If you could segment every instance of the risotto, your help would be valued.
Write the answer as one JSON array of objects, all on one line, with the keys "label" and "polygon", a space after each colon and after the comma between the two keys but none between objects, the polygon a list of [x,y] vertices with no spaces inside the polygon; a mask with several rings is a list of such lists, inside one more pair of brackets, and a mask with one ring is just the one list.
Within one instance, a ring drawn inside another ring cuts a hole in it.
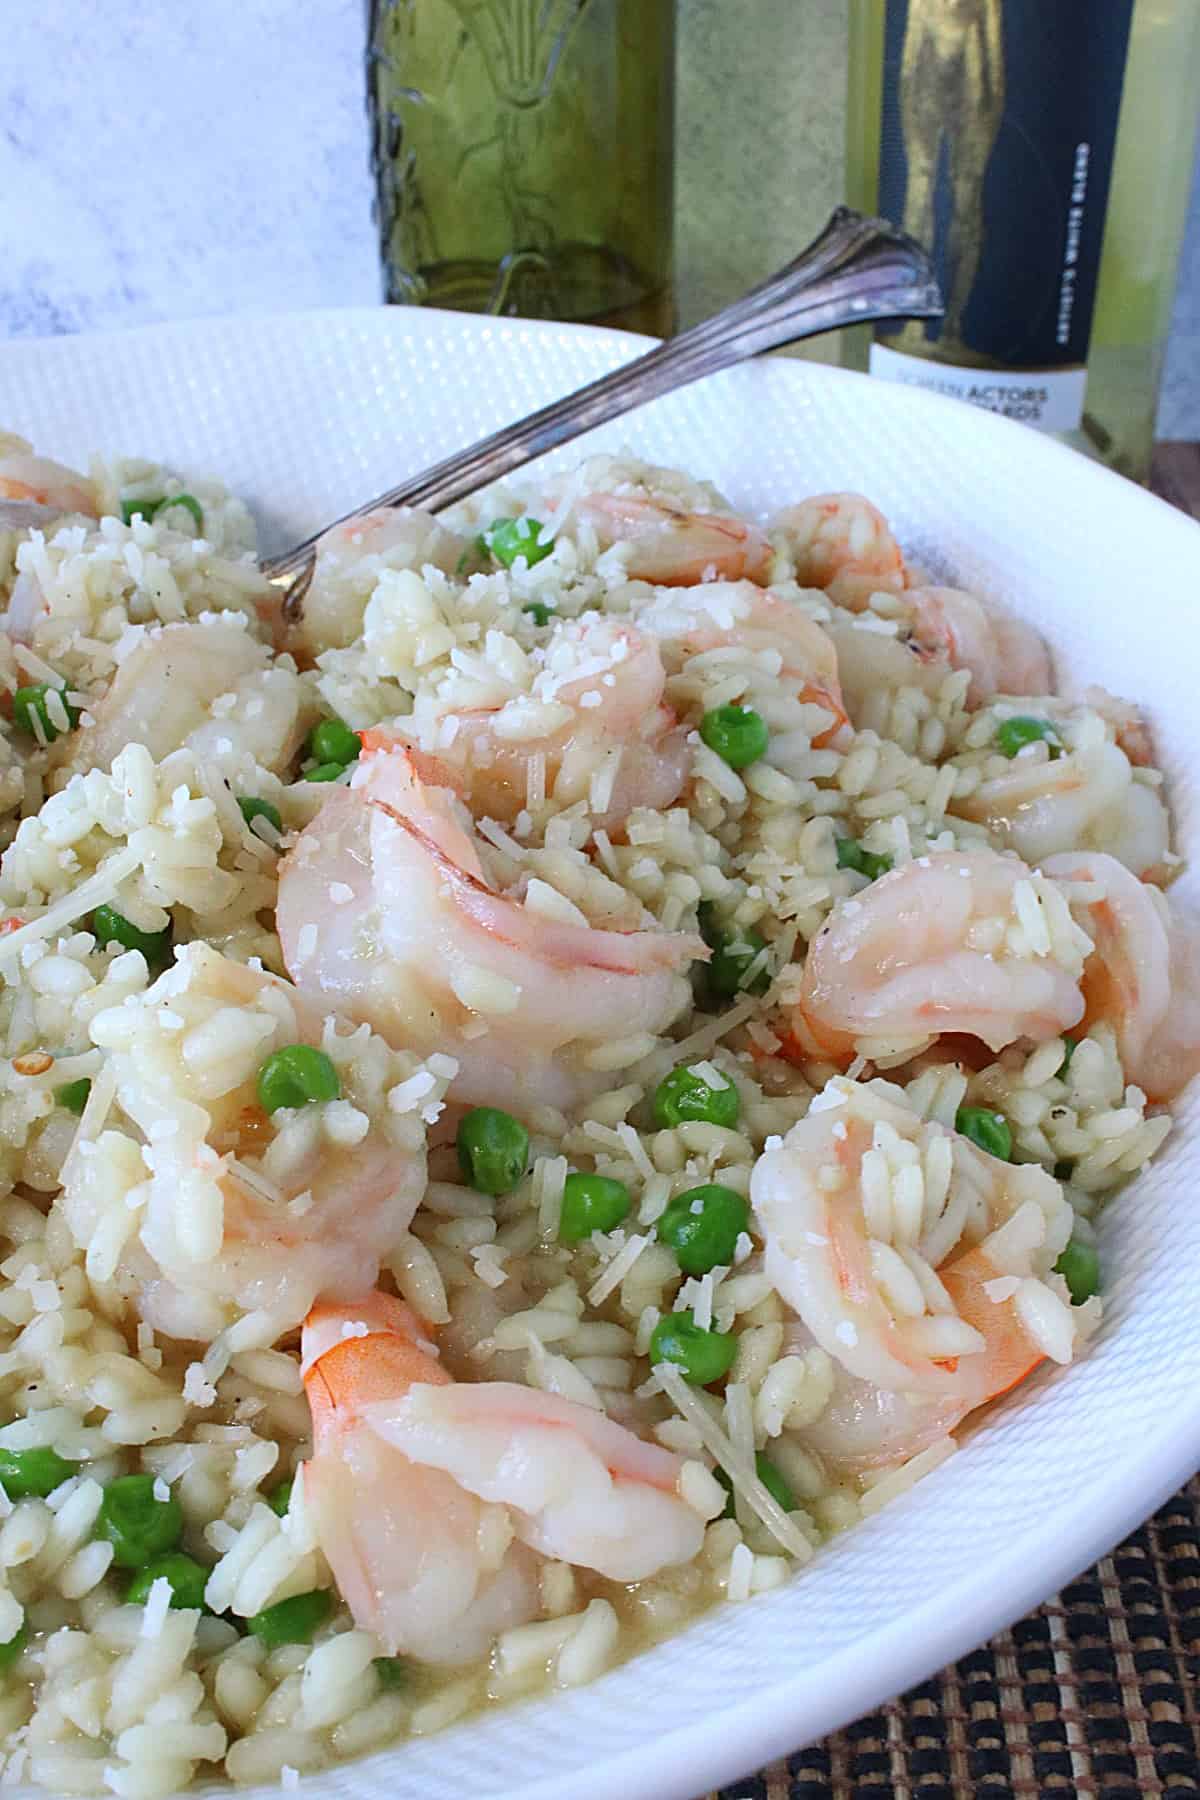
[{"label": "risotto", "polygon": [[1102,1323],[1096,1212],[1164,1143],[1170,1100],[1200,1065],[1200,940],[1164,897],[1178,866],[1150,733],[1134,706],[1097,689],[1061,696],[1039,635],[985,597],[931,584],[861,496],[817,496],[760,527],[690,475],[606,456],[555,479],[501,486],[443,515],[383,513],[327,533],[298,606],[260,575],[248,511],[221,487],[130,460],[74,473],[0,438],[0,496],[42,500],[62,514],[51,527],[0,536],[0,1675],[2,1778],[66,1795],[169,1796],[197,1776],[280,1783],[514,1698],[582,1683],[720,1602],[743,1602],[792,1578],[827,1540],[937,1468],[980,1409],[1041,1365],[1071,1363]]}]

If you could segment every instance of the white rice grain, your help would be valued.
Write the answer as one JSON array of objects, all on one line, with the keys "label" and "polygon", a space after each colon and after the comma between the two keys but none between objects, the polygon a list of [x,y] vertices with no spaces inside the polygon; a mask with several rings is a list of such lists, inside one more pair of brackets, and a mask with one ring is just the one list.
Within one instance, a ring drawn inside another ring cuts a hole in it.
[{"label": "white rice grain", "polygon": [[1022,1280],[1016,1291],[1013,1304],[1024,1329],[1044,1353],[1055,1362],[1063,1366],[1072,1360],[1074,1349],[1074,1329],[1070,1308],[1057,1297],[1044,1282],[1029,1277]]},{"label": "white rice grain", "polygon": [[754,1565],[754,1556],[746,1544],[740,1543],[734,1548],[730,1561],[726,1585],[726,1599],[732,1603],[738,1603],[747,1600],[750,1596]]},{"label": "white rice grain", "polygon": [[598,1598],[592,1600],[572,1634],[562,1646],[555,1663],[554,1680],[557,1687],[564,1688],[577,1686],[596,1678],[611,1661],[619,1640],[620,1626],[616,1612],[608,1601]]}]

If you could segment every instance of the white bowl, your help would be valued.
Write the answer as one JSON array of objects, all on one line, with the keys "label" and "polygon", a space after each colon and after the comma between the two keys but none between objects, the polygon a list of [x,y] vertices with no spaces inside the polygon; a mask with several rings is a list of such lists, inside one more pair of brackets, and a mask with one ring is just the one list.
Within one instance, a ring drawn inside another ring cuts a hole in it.
[{"label": "white bowl", "polygon": [[[684,1800],[839,1726],[989,1637],[1092,1562],[1190,1476],[1200,1462],[1200,1210],[1194,1185],[1200,1091],[1185,1096],[1165,1152],[1114,1201],[1101,1230],[1107,1316],[1100,1339],[1076,1367],[1032,1380],[986,1418],[957,1455],[913,1491],[824,1550],[789,1588],[722,1610],[585,1689],[487,1716],[303,1782],[305,1795],[364,1800],[612,1800]],[[905,549],[923,564],[1008,602],[1044,628],[1067,682],[1097,681],[1144,704],[1158,736],[1182,850],[1196,854],[1200,730],[1200,528],[1142,491],[1033,433],[958,403],[778,358],[688,388],[582,442],[636,452],[711,477],[738,506],[760,512],[821,489],[860,488],[888,514]],[[209,322],[0,346],[0,421],[68,461],[92,450],[136,452],[225,478],[258,509],[268,549],[285,543],[488,431],[628,358],[641,342],[617,332],[384,309]],[[1198,884],[1186,875],[1173,894],[1185,900]]]}]

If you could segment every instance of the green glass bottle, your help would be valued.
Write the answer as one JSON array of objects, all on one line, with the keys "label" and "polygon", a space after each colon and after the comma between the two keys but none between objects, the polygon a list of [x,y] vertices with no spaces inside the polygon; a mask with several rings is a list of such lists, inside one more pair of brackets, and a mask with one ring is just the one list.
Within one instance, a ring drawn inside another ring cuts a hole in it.
[{"label": "green glass bottle", "polygon": [[386,299],[478,312],[606,323],[665,335],[673,328],[672,211],[675,0],[371,0],[367,82]]}]

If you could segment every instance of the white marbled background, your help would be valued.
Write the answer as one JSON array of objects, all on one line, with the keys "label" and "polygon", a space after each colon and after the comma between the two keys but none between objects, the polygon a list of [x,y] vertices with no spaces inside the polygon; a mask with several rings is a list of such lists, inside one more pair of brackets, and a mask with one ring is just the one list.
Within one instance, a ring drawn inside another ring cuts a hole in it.
[{"label": "white marbled background", "polygon": [[[0,336],[45,335],[199,314],[375,302],[380,295],[363,104],[364,0],[220,0],[135,8],[125,0],[49,0],[24,8],[12,0],[2,8],[4,51],[0,66]],[[684,319],[696,317],[780,263],[819,225],[839,195],[845,47],[845,0],[680,0],[679,266]],[[1196,191],[1184,256],[1160,420],[1163,435],[1200,437],[1200,190]]]}]

